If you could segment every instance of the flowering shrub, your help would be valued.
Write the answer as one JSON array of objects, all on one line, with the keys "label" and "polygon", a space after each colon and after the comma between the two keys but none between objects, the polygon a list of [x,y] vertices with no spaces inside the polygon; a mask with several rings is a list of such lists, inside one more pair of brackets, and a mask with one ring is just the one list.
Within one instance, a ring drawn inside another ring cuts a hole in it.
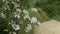
[{"label": "flowering shrub", "polygon": [[[0,29],[0,34],[23,34],[27,33],[28,34],[28,32],[30,32],[33,28],[33,24],[38,24],[36,23],[40,24],[40,22],[36,17],[35,15],[34,17],[33,13],[36,14],[34,13],[39,14],[37,9],[35,8],[31,8],[28,10],[24,8],[21,8],[24,6],[21,6],[21,4],[20,0],[2,0],[1,2],[3,3],[2,7],[0,7],[1,8],[3,9],[0,9],[1,13],[0,11],[0,23],[1,21],[0,26],[1,24]],[[32,13],[32,14],[30,13],[31,11]],[[22,1],[23,0],[21,0],[21,1]]]},{"label": "flowering shrub", "polygon": [[[0,7],[0,34],[33,34],[33,30],[35,25],[36,26],[36,25],[41,25],[41,20],[43,20],[44,21],[44,18],[48,17],[45,15],[45,12],[42,12],[42,9],[36,7],[31,7],[35,3],[32,2],[32,3],[29,3],[30,0],[25,0],[25,1],[24,0],[1,0],[1,4],[0,4],[1,7]],[[41,19],[42,17],[43,19]],[[46,17],[45,16],[46,16]]]}]

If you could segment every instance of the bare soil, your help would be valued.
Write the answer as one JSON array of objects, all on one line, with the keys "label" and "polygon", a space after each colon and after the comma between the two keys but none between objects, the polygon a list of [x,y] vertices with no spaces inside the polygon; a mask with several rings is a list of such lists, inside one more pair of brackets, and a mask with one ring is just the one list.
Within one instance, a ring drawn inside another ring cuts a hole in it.
[{"label": "bare soil", "polygon": [[35,28],[35,32],[33,33],[38,34],[60,34],[60,22],[55,20],[51,20],[49,21],[41,23],[43,24]]}]

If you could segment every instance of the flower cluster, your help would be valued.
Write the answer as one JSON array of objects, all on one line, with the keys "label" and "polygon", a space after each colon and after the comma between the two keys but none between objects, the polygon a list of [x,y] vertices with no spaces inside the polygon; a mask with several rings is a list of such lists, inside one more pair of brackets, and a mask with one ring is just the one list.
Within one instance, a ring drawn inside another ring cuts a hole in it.
[{"label": "flower cluster", "polygon": [[[30,16],[30,15],[29,11],[25,9],[21,9],[20,6],[20,0],[4,0],[2,1],[6,3],[3,4],[6,4],[2,7],[4,7],[6,13],[4,14],[5,13],[0,13],[0,17],[5,18],[7,17],[9,19],[5,19],[10,23],[7,24],[11,25],[12,29],[13,30],[15,31],[11,31],[6,29],[3,31],[9,31],[10,33],[8,34],[17,34],[17,31],[19,31],[23,28],[21,28],[22,24],[23,26],[28,25],[24,28],[22,29],[26,32],[28,32],[32,30],[32,25],[30,24],[35,24],[35,23],[39,25],[41,25],[40,21],[32,14],[30,14],[34,16]],[[31,8],[31,11],[35,11],[37,14],[38,10],[35,8]],[[22,15],[23,12],[23,17]],[[28,19],[27,21],[25,20]],[[6,14],[6,15],[5,16],[5,14]],[[28,22],[28,20],[29,20],[29,21]],[[25,23],[25,21],[26,21],[26,22]]]},{"label": "flower cluster", "polygon": [[25,14],[23,18],[25,19],[29,19],[30,20],[29,12],[24,9],[23,12]]},{"label": "flower cluster", "polygon": [[32,28],[31,24],[27,24],[27,27],[25,28],[25,32],[28,32],[33,29]]}]

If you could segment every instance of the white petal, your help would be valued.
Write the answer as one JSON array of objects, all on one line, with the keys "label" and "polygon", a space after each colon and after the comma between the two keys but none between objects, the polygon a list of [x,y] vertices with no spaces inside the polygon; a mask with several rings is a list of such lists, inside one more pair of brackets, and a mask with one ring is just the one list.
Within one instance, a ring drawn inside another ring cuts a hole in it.
[{"label": "white petal", "polygon": [[25,32],[28,32],[33,29],[32,28],[31,24],[26,24],[29,25],[25,28]]},{"label": "white petal", "polygon": [[7,32],[9,30],[5,29],[3,30]]},{"label": "white petal", "polygon": [[6,18],[6,15],[2,13],[1,12],[0,17],[5,18]]},{"label": "white petal", "polygon": [[26,19],[30,19],[30,16],[28,15],[26,15],[22,18]]},{"label": "white petal", "polygon": [[24,14],[29,14],[29,12],[24,9],[24,11],[23,9]]},{"label": "white petal", "polygon": [[13,34],[16,34],[16,32],[13,32]]},{"label": "white petal", "polygon": [[41,23],[39,22],[36,23],[39,25],[41,25]]},{"label": "white petal", "polygon": [[5,0],[2,1],[5,2]]},{"label": "white petal", "polygon": [[12,24],[13,29],[15,30],[19,30],[20,29],[19,25],[15,24]]},{"label": "white petal", "polygon": [[32,8],[31,10],[37,12],[38,10],[36,8]]},{"label": "white petal", "polygon": [[36,17],[32,17],[31,22],[32,23],[36,23],[37,22],[37,18]]},{"label": "white petal", "polygon": [[19,12],[21,12],[21,9],[15,9]]}]

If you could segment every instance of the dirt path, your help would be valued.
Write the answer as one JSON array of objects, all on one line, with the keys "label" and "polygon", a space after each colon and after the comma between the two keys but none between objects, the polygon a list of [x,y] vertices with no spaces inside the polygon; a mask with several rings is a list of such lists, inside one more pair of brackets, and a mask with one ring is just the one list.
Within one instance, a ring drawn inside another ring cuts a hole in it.
[{"label": "dirt path", "polygon": [[42,23],[42,25],[35,28],[35,34],[60,34],[60,22],[55,20],[50,20],[52,21],[49,21]]}]

